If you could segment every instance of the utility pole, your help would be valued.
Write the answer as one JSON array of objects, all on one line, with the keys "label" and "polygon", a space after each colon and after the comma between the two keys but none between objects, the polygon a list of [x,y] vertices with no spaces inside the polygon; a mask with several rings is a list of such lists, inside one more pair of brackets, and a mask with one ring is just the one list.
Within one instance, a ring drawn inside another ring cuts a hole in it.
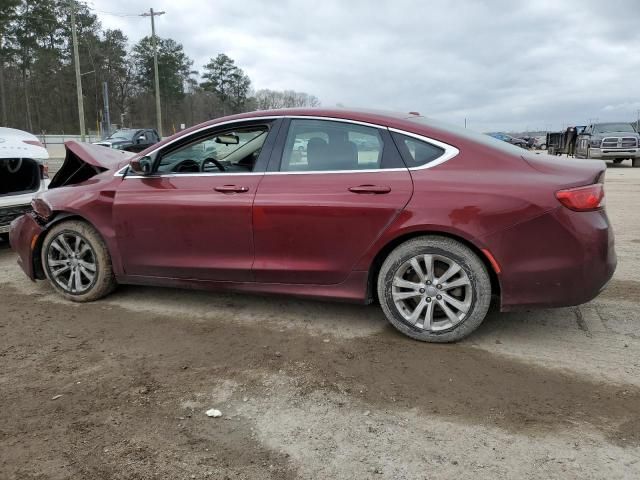
[{"label": "utility pole", "polygon": [[104,136],[107,137],[110,135],[111,122],[110,120],[109,97],[108,88],[108,84],[105,80],[103,83],[103,97],[104,113],[103,124]]},{"label": "utility pole", "polygon": [[148,16],[151,18],[152,38],[152,43],[154,58],[155,89],[156,112],[157,120],[157,130],[160,137],[162,137],[162,120],[160,99],[158,66],[157,53],[157,41],[155,31],[155,24],[154,20],[155,16],[159,16],[165,14],[165,11],[154,12],[153,8],[150,8],[149,13],[144,13],[140,16]]},{"label": "utility pole", "polygon": [[69,0],[70,13],[71,21],[72,37],[75,71],[78,107],[81,141],[85,142],[85,124],[82,89],[80,69],[79,58],[76,29],[74,0]]}]

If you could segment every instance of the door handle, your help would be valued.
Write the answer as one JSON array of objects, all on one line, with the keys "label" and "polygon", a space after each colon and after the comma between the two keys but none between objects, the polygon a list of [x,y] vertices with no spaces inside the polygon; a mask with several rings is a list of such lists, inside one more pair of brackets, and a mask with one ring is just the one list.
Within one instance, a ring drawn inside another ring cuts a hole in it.
[{"label": "door handle", "polygon": [[361,185],[359,186],[350,187],[348,191],[359,194],[385,194],[391,192],[391,188],[387,186],[367,185]]},{"label": "door handle", "polygon": [[244,187],[235,185],[222,185],[224,186],[219,186],[214,188],[215,191],[223,193],[243,193],[248,191],[249,189],[248,187]]}]

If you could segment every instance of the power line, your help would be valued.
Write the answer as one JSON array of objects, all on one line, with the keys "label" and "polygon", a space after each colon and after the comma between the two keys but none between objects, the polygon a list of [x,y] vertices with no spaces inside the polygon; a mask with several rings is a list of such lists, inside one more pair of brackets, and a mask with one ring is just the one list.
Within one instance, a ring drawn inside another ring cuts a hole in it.
[{"label": "power line", "polygon": [[[95,12],[97,12],[108,15],[120,17],[136,17],[139,15],[135,14],[120,12],[112,12],[101,10],[97,8],[95,8],[95,4],[91,1],[92,2],[87,2],[90,4],[85,4],[86,8],[87,8]],[[91,4],[91,6],[88,5]]]}]

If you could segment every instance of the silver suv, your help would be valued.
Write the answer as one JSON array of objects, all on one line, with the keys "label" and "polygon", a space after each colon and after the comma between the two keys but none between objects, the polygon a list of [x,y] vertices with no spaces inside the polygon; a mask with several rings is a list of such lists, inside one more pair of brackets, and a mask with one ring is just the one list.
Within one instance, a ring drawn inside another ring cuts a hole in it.
[{"label": "silver suv", "polygon": [[576,150],[575,154],[577,158],[611,160],[615,163],[619,163],[626,159],[631,159],[634,167],[640,167],[640,135],[634,129],[632,124],[623,122],[616,122],[614,123],[600,123],[589,125],[578,137],[576,144]]}]

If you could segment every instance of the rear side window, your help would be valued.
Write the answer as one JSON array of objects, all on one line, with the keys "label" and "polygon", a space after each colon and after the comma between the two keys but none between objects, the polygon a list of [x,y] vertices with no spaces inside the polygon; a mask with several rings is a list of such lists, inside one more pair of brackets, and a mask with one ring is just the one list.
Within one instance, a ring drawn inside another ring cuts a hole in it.
[{"label": "rear side window", "polygon": [[378,129],[372,127],[344,122],[320,120],[293,119],[291,123],[285,144],[280,171],[350,171],[376,169],[381,168],[384,147],[384,143]]},{"label": "rear side window", "polygon": [[393,137],[408,168],[420,167],[428,164],[442,156],[446,152],[442,148],[427,142],[416,139],[416,138],[393,132]]}]

